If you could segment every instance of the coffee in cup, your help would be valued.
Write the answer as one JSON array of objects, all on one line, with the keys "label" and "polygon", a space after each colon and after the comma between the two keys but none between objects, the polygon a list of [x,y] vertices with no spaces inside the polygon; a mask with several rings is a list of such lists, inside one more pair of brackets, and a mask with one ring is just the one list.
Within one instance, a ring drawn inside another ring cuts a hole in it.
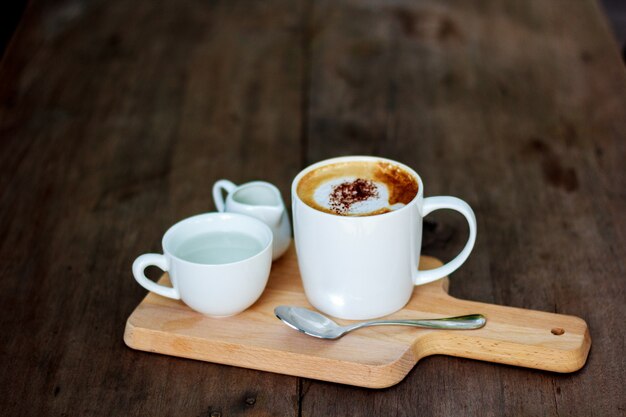
[{"label": "coffee in cup", "polygon": [[418,182],[411,174],[396,164],[380,160],[371,161],[366,160],[340,162],[324,165],[312,170],[302,177],[298,183],[296,190],[299,198],[307,205],[317,210],[332,214],[343,216],[367,216],[383,214],[404,207],[414,199],[418,192]]}]

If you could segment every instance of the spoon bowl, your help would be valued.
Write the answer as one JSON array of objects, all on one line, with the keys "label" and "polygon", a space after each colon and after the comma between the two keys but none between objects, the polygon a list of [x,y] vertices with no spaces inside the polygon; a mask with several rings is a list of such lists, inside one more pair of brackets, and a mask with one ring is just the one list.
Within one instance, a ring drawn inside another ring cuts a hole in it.
[{"label": "spoon bowl", "polygon": [[364,327],[384,325],[392,325],[409,326],[436,329],[461,330],[468,330],[482,328],[486,323],[486,318],[480,314],[476,314],[454,317],[434,319],[406,320],[385,320],[371,321],[355,323],[350,325],[342,326],[322,314],[302,307],[290,306],[277,306],[274,311],[275,315],[286,324],[294,329],[311,336],[323,339],[337,339],[349,332]]}]

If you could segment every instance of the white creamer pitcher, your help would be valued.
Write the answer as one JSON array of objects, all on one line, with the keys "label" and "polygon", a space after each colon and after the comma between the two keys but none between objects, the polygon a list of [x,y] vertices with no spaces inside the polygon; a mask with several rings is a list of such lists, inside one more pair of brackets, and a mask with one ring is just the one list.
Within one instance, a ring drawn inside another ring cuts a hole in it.
[{"label": "white creamer pitcher", "polygon": [[[273,184],[262,181],[249,182],[238,186],[229,180],[221,179],[214,184],[212,192],[215,205],[218,211],[244,214],[259,219],[269,226],[273,233],[273,260],[277,259],[285,253],[291,243],[291,227],[280,191]],[[227,194],[225,199],[223,195],[224,190]]]}]

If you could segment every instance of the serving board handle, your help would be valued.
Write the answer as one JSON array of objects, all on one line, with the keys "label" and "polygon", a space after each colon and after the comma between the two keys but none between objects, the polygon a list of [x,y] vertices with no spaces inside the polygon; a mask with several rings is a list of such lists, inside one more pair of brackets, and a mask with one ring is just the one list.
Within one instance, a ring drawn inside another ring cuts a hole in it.
[{"label": "serving board handle", "polygon": [[412,346],[413,351],[418,359],[429,355],[438,354],[448,355],[564,373],[578,370],[584,365],[589,352],[591,341],[586,322],[579,317],[462,300],[446,295],[446,303],[455,313],[462,314],[481,313],[487,317],[487,324],[482,329],[467,331],[433,331],[419,337]]}]

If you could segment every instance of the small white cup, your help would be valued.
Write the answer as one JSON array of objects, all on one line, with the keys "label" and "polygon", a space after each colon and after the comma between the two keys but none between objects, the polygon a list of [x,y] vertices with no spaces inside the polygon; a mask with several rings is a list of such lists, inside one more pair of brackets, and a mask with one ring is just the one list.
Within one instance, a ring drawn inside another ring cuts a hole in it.
[{"label": "small white cup", "polygon": [[[291,227],[282,197],[277,187],[270,183],[263,181],[253,181],[238,186],[229,180],[221,179],[214,184],[212,191],[214,202],[218,211],[243,214],[254,217],[262,221],[270,227],[274,235],[273,248],[273,261],[284,255],[291,243]],[[222,192],[226,191],[227,195],[224,200]]]},{"label": "small white cup", "polygon": [[[229,213],[206,213],[187,218],[169,228],[162,239],[163,254],[143,254],[134,261],[132,268],[135,280],[147,290],[168,298],[181,300],[194,310],[209,316],[229,316],[242,312],[250,306],[260,297],[267,283],[271,266],[273,237],[270,228],[259,220],[244,215]],[[255,239],[262,249],[244,259],[228,263],[204,263],[192,262],[181,258],[178,251],[184,243],[205,233],[239,233]],[[145,267],[153,265],[169,273],[172,287],[163,286],[148,279],[144,274]]]},{"label": "small white cup", "polygon": [[[476,234],[476,218],[469,205],[456,197],[444,196],[424,198],[424,186],[422,180],[414,170],[404,164],[383,158],[362,156],[351,156],[325,160],[308,167],[297,175],[292,184],[292,201],[295,241],[299,265],[306,297],[313,306],[323,312],[339,318],[356,320],[376,318],[390,314],[402,308],[409,301],[415,285],[421,285],[445,277],[461,266],[468,257],[474,245]],[[398,166],[414,177],[418,184],[418,193],[406,206],[385,214],[360,217],[353,217],[330,214],[310,207],[298,197],[297,188],[300,181],[306,174],[320,167],[335,163],[352,161],[382,161]],[[460,212],[469,223],[469,238],[464,248],[455,258],[443,266],[427,271],[418,270],[421,246],[423,217],[437,209],[451,209]]]}]

